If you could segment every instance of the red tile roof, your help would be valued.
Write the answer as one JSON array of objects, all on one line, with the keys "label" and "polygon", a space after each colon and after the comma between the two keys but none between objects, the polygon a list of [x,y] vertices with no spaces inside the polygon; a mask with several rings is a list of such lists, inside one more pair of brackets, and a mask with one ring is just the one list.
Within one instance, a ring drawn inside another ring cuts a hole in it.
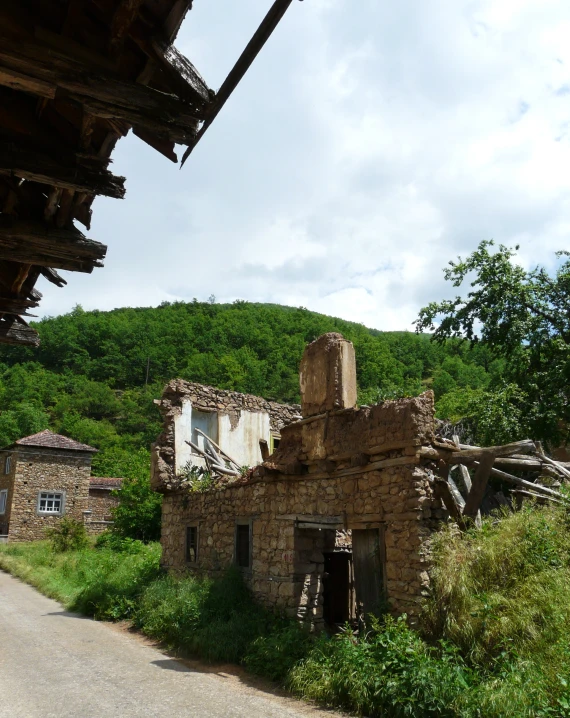
[{"label": "red tile roof", "polygon": [[13,445],[22,446],[31,446],[73,451],[91,452],[95,454],[98,450],[86,444],[82,444],[67,437],[52,432],[48,430],[45,430],[18,440]]},{"label": "red tile roof", "polygon": [[95,477],[90,477],[90,488],[94,488],[107,489],[111,490],[114,489],[120,489],[122,485],[123,479],[121,478]]}]

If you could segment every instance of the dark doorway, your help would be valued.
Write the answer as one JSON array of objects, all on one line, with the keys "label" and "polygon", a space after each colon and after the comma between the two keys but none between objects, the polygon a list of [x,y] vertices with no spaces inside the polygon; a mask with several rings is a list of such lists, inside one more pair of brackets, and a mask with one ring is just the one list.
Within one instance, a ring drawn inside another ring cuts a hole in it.
[{"label": "dark doorway", "polygon": [[343,625],[352,618],[352,554],[348,552],[331,552],[324,554],[323,597],[323,615],[325,623],[330,627]]},{"label": "dark doorway", "polygon": [[369,614],[379,615],[382,611],[385,599],[384,584],[384,561],[383,532],[378,528],[373,529],[353,529],[352,534],[352,544],[354,567],[354,578],[357,608],[357,614],[359,619]]}]

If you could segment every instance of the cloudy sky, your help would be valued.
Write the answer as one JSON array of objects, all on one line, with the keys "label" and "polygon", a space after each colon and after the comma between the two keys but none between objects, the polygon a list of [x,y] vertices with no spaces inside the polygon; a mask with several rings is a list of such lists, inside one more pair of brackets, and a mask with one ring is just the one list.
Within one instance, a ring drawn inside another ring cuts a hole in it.
[{"label": "cloudy sky", "polygon": [[[471,252],[482,238],[520,245],[522,263],[552,263],[554,250],[570,247],[570,5],[566,0],[400,0],[306,0],[293,5],[248,74],[182,170],[132,136],[120,141],[112,170],[127,177],[126,200],[96,199],[91,237],[109,245],[105,268],[86,275],[66,273],[69,284],[64,290],[44,284],[43,314],[60,314],[79,302],[85,309],[156,305],[163,301],[206,299],[213,293],[219,303],[241,299],[301,306],[382,329],[409,329],[421,306],[450,294],[441,272],[448,259]],[[216,90],[268,10],[271,0],[195,0],[176,43]]]}]

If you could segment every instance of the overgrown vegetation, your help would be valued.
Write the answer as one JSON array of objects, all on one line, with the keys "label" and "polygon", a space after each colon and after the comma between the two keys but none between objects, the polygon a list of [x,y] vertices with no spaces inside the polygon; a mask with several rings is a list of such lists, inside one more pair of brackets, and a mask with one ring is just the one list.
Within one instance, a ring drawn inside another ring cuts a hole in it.
[{"label": "overgrown vegetation", "polygon": [[371,717],[448,716],[467,718],[570,717],[570,520],[565,507],[549,508],[528,507],[520,513],[486,520],[482,530],[461,534],[450,529],[442,531],[434,541],[435,563],[431,596],[427,598],[418,631],[409,628],[404,618],[378,617],[360,636],[348,630],[335,637],[311,635],[293,623],[266,611],[253,601],[236,569],[217,581],[163,575],[159,567],[160,547],[107,534],[98,539],[96,546],[77,551],[55,552],[48,542],[0,545],[0,566],[23,578],[71,608],[102,619],[131,619],[143,632],[174,649],[214,661],[242,662],[251,671],[282,683],[297,695]]}]

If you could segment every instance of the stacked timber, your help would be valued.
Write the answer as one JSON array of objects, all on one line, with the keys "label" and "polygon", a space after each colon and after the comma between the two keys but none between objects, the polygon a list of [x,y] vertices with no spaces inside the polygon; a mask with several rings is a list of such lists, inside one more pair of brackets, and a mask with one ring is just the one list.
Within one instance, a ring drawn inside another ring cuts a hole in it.
[{"label": "stacked timber", "polygon": [[480,522],[480,512],[492,476],[507,487],[515,502],[505,501],[507,505],[520,504],[524,498],[542,502],[567,503],[567,497],[556,489],[570,480],[570,467],[547,456],[544,452],[540,443],[529,439],[501,446],[479,447],[460,443],[459,438],[455,435],[453,440],[442,438],[433,442],[432,447],[423,447],[421,451],[424,458],[434,460],[438,466],[435,475],[436,492],[453,518],[462,530]]}]

